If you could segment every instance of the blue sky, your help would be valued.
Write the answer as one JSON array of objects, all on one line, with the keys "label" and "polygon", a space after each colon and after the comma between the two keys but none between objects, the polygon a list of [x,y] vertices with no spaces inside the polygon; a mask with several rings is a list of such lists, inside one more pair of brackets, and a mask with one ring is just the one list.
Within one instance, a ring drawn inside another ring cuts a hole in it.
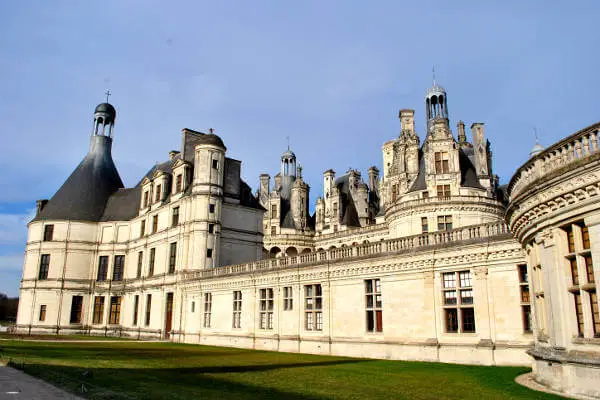
[{"label": "blue sky", "polygon": [[126,185],[134,185],[155,162],[166,159],[170,149],[179,149],[182,127],[205,131],[212,126],[227,144],[229,156],[243,161],[243,177],[255,190],[260,172],[277,173],[288,135],[311,188],[311,204],[322,190],[322,172],[331,168],[342,174],[351,166],[365,172],[370,165],[382,166],[381,144],[399,135],[398,108],[415,108],[418,134],[424,136],[424,93],[432,81],[431,70],[435,64],[438,83],[446,88],[452,129],[461,118],[467,124],[484,121],[494,156],[494,168],[504,184],[527,158],[534,141],[533,126],[537,127],[541,143],[547,145],[600,119],[599,105],[600,38],[598,1],[513,1],[493,2],[471,1],[372,1],[368,2],[326,1],[191,1],[107,0],[92,2],[34,0],[4,3],[0,19],[0,134],[2,138],[0,166],[4,172],[0,177],[0,292],[17,295],[21,274],[27,223],[31,219],[36,199],[51,197],[87,152],[94,106],[103,100],[103,92],[110,87],[118,114],[112,155]]}]

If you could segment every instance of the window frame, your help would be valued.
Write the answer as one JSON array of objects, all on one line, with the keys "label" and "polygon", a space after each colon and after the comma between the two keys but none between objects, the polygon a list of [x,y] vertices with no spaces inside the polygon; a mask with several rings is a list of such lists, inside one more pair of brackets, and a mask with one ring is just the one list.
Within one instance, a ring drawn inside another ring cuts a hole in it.
[{"label": "window frame", "polygon": [[259,288],[259,329],[264,330],[273,330],[274,299],[274,292],[273,288]]},{"label": "window frame", "polygon": [[289,311],[293,310],[293,287],[291,286],[287,286],[283,287],[283,310],[285,311]]},{"label": "window frame", "polygon": [[93,313],[92,324],[96,325],[101,324],[103,324],[104,309],[105,301],[105,297],[103,296],[95,296],[94,299],[94,304]]},{"label": "window frame", "polygon": [[304,331],[323,331],[323,301],[322,284],[310,284],[308,285],[304,285]]},{"label": "window frame", "polygon": [[177,248],[177,242],[174,242],[170,243],[169,255],[168,274],[174,274],[176,269]]},{"label": "window frame", "polygon": [[211,328],[212,306],[212,293],[210,292],[205,292],[203,298],[204,296],[204,303],[203,324],[203,328]]},{"label": "window frame", "polygon": [[46,224],[45,226],[44,224],[43,241],[53,241],[54,225],[55,224]]},{"label": "window frame", "polygon": [[41,254],[40,259],[40,261],[38,273],[38,280],[46,280],[48,279],[49,271],[49,267],[51,258],[50,254]]},{"label": "window frame", "polygon": [[233,291],[233,301],[232,328],[236,329],[240,329],[241,327],[242,300],[243,296],[241,290]]},{"label": "window frame", "polygon": [[114,255],[113,260],[113,268],[112,281],[122,281],[124,277],[125,267],[125,255]]},{"label": "window frame", "polygon": [[452,334],[477,333],[474,297],[473,279],[471,270],[460,270],[456,271],[441,272],[441,300],[444,328],[445,333]]},{"label": "window frame", "polygon": [[380,278],[364,279],[365,297],[365,331],[369,333],[383,333],[383,303],[381,279]]}]

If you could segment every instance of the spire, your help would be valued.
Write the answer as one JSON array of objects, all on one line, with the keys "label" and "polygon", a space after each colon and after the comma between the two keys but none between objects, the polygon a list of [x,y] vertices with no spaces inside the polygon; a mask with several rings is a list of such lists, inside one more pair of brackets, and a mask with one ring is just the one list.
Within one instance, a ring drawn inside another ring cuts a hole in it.
[{"label": "spire", "polygon": [[544,150],[544,147],[543,146],[539,144],[537,128],[534,125],[534,132],[535,140],[535,144],[530,152],[530,157],[532,157],[540,153]]}]

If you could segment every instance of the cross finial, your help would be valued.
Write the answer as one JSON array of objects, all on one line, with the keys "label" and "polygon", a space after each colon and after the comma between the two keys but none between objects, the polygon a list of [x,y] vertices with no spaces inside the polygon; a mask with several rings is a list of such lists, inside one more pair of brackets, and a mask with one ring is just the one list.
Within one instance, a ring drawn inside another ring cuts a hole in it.
[{"label": "cross finial", "polygon": [[537,129],[534,125],[534,132],[536,143],[540,142],[539,141],[538,138],[538,134]]},{"label": "cross finial", "polygon": [[209,128],[209,132],[210,134],[214,134],[214,129],[213,128]]},{"label": "cross finial", "polygon": [[286,136],[287,144],[287,149],[289,152],[290,148],[290,137],[288,136]]},{"label": "cross finial", "polygon": [[432,66],[433,83],[434,87],[436,85],[435,70],[435,66]]},{"label": "cross finial", "polygon": [[111,96],[110,90],[106,90],[105,93],[106,97],[106,101],[108,104],[109,98],[110,94]]}]

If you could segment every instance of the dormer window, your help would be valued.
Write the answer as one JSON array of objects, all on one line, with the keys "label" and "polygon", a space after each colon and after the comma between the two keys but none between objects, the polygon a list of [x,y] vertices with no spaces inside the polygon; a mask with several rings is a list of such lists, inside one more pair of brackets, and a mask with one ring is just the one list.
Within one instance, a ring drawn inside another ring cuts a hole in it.
[{"label": "dormer window", "polygon": [[175,193],[179,193],[182,191],[183,183],[183,176],[182,174],[178,174],[176,177],[176,188]]},{"label": "dormer window", "polygon": [[435,158],[435,172],[438,173],[449,173],[449,159],[448,152],[435,152],[434,156]]},{"label": "dormer window", "polygon": [[163,185],[159,184],[156,186],[155,199],[155,203],[160,201],[162,198],[162,186]]},{"label": "dormer window", "polygon": [[53,239],[53,235],[54,225],[50,224],[44,226],[44,230],[43,241],[52,241]]}]

